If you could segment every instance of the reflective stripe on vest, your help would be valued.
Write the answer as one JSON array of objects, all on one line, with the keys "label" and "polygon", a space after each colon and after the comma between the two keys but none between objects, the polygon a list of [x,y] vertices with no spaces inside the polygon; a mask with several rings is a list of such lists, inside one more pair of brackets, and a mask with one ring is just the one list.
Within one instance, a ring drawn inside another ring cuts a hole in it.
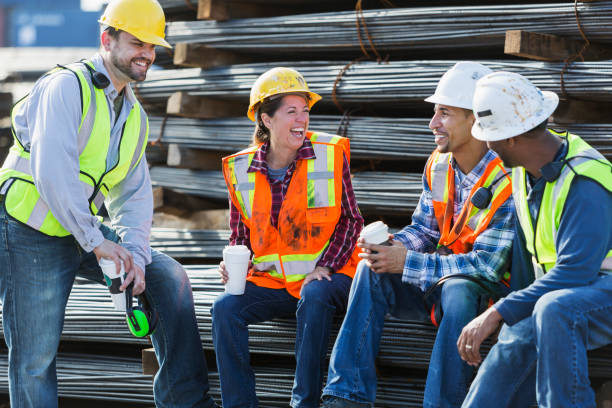
[{"label": "reflective stripe on vest", "polygon": [[255,185],[255,172],[246,172],[250,166],[253,159],[256,148],[246,149],[252,151],[252,152],[246,155],[239,155],[234,157],[230,157],[228,164],[231,174],[231,181],[235,189],[238,193],[236,197],[239,204],[239,208],[246,219],[250,219],[252,214],[252,209]]},{"label": "reflective stripe on vest", "polygon": [[[325,234],[319,234],[315,237],[300,236],[301,241],[290,244],[282,241],[293,234],[287,230],[291,225],[282,223],[283,218],[285,223],[294,215],[301,220],[296,222],[303,227],[297,233],[303,234],[306,230],[306,223],[314,227],[307,233],[317,234],[313,231],[321,225],[334,227],[340,215],[340,201],[343,161],[343,154],[349,158],[348,139],[332,135],[308,132],[307,137],[311,140],[315,154],[315,159],[298,161],[279,216],[279,225],[275,228],[269,224],[271,199],[269,184],[266,177],[259,172],[247,172],[258,146],[247,149],[223,159],[223,171],[232,201],[239,210],[243,221],[250,230],[251,242],[254,251],[253,266],[254,270],[270,277],[290,283],[299,282],[309,273],[313,271],[326,248],[333,233],[333,228],[325,227]],[[257,203],[254,199],[255,189],[258,189]],[[279,253],[266,253],[266,251],[282,251]],[[307,189],[299,188],[305,184]],[[259,220],[256,226],[253,220]],[[266,248],[258,252],[257,248]],[[292,293],[296,297],[300,295]]]},{"label": "reflective stripe on vest", "polygon": [[[603,164],[599,164],[595,159],[609,164],[608,160],[579,137],[568,133],[563,134],[548,130],[554,134],[568,141],[568,151],[565,159],[569,161],[570,166],[564,165],[559,176],[555,181],[546,183],[538,214],[537,225],[534,227],[527,200],[526,179],[526,170],[522,167],[513,168],[513,195],[518,219],[525,237],[526,248],[531,254],[536,278],[540,278],[555,265],[557,258],[555,243],[562,213],[573,179],[577,173],[583,176],[591,178],[612,192],[612,175],[609,168]],[[612,270],[612,249],[602,263],[601,270]]]},{"label": "reflective stripe on vest", "polygon": [[452,153],[440,153],[436,150],[431,154],[426,167],[426,178],[431,192],[434,210],[441,236],[439,242],[439,246],[444,245],[452,249],[454,253],[463,253],[468,252],[479,234],[486,229],[496,210],[511,196],[511,183],[508,176],[499,181],[494,187],[491,200],[487,208],[479,209],[471,203],[471,196],[481,187],[490,187],[496,179],[506,172],[500,159],[496,158],[489,162],[478,182],[474,185],[459,214],[455,218],[454,209],[455,183],[455,176],[451,161]]},{"label": "reflective stripe on vest", "polygon": [[[79,63],[66,68],[75,74],[81,88],[82,116],[78,131],[79,166],[80,166],[79,180],[89,203],[90,211],[94,216],[99,211],[110,189],[124,179],[128,172],[138,164],[144,152],[148,135],[148,123],[146,115],[138,103],[134,105],[125,123],[120,141],[117,164],[112,169],[106,170],[106,160],[108,153],[110,137],[110,115],[104,91],[93,86],[88,71]],[[13,133],[14,143],[0,173],[0,181],[5,198],[5,205],[8,213],[14,218],[48,235],[55,236],[66,236],[70,234],[54,217],[34,186],[30,163],[30,152],[23,146],[17,134]],[[15,120],[16,112],[23,107],[27,97],[16,103],[11,120]],[[51,70],[47,75],[51,75],[63,68]]]},{"label": "reflective stripe on vest", "polygon": [[[315,152],[316,160],[308,160],[307,184],[308,208],[326,207],[335,205],[334,170],[334,145],[326,144],[313,143],[313,148]],[[322,136],[317,139],[323,139]]]}]

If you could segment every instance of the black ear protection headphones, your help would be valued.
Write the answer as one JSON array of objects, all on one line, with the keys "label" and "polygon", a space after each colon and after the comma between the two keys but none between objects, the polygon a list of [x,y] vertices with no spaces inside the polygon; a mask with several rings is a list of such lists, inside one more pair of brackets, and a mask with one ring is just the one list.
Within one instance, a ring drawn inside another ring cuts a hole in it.
[{"label": "black ear protection headphones", "polygon": [[[485,291],[486,295],[480,296],[478,308],[479,312],[491,306],[493,302],[498,300],[500,295],[482,283],[481,280],[471,275],[465,274],[458,273],[447,275],[441,278],[428,289],[423,298],[426,303],[428,297],[439,287],[449,280],[456,279],[468,280],[480,286]],[[443,317],[444,312],[440,301],[439,301],[432,304],[430,312],[430,319],[434,326],[438,327]]]},{"label": "black ear protection headphones", "polygon": [[500,180],[508,175],[504,173],[496,179],[493,182],[490,186],[486,187],[481,187],[477,189],[470,199],[471,203],[478,209],[482,209],[486,208],[489,204],[492,198],[493,194],[491,190]]},{"label": "black ear protection headphones", "polygon": [[99,89],[103,89],[107,88],[110,84],[110,80],[102,73],[93,69],[88,63],[83,60],[80,60],[86,68],[90,74],[91,81],[94,86]]},{"label": "black ear protection headphones", "polygon": [[[560,176],[563,166],[567,164],[570,169],[575,173],[575,171],[569,163],[572,160],[576,158],[587,158],[609,166],[609,164],[600,160],[587,156],[582,156],[578,155],[570,158],[557,161],[549,162],[540,169],[541,174],[545,181],[549,182],[553,182]],[[486,208],[489,204],[492,198],[491,188],[507,175],[503,174],[496,179],[489,187],[480,187],[473,195],[470,200],[474,206],[480,209]]]},{"label": "black ear protection headphones", "polygon": [[540,169],[542,176],[546,182],[554,182],[560,175],[564,165],[566,165],[576,174],[578,174],[573,168],[569,162],[574,159],[579,158],[584,158],[596,161],[599,163],[609,166],[612,172],[612,166],[608,163],[589,156],[584,156],[578,155],[569,158],[558,161],[549,162]]},{"label": "black ear protection headphones", "polygon": [[144,293],[137,296],[138,300],[138,306],[133,306],[133,294],[132,296],[133,281],[125,291],[126,297],[126,321],[129,329],[132,334],[137,337],[144,337],[150,335],[155,331],[157,323],[159,319],[157,312],[151,307]]},{"label": "black ear protection headphones", "polygon": [[[89,72],[92,84],[98,89],[103,89],[107,88],[110,84],[110,80],[102,73],[97,71],[90,66],[85,60],[79,60],[86,68]],[[57,67],[65,69],[70,69],[65,66],[57,63]]]}]

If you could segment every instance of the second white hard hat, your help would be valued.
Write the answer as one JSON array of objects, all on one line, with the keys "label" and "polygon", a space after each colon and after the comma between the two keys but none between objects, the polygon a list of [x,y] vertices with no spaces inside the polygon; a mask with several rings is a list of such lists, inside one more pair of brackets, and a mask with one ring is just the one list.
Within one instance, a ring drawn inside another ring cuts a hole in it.
[{"label": "second white hard hat", "polygon": [[528,132],[546,120],[555,110],[559,101],[557,94],[547,91],[542,91],[530,82],[527,78],[515,73],[500,71],[485,76],[477,82],[473,100],[473,109],[476,120],[472,128],[472,134],[476,139],[484,141],[496,141],[510,138]]},{"label": "second white hard hat", "polygon": [[476,82],[482,77],[492,72],[492,70],[479,63],[468,61],[463,61],[457,63],[442,76],[433,95],[424,100],[428,102],[467,109],[472,109],[472,100]]}]

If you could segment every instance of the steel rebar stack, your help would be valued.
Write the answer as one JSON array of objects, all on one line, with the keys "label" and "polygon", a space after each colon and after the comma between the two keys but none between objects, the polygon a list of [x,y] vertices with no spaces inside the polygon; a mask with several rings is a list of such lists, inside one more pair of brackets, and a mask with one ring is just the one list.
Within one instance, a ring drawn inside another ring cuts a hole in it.
[{"label": "steel rebar stack", "polygon": [[[350,117],[345,126],[342,117],[327,115],[311,115],[309,129],[334,134],[343,134],[351,140],[351,158],[372,159],[396,159],[413,160],[426,159],[436,146],[431,131],[428,126],[430,118],[394,118],[372,117]],[[197,119],[177,117],[163,118],[155,116],[150,117],[150,138],[165,143],[175,143],[185,147],[233,153],[243,149],[250,145],[254,123],[244,117],[230,117],[215,119]],[[560,124],[551,123],[550,127],[560,130],[567,130],[580,136],[603,154],[612,159],[612,124]]]},{"label": "steel rebar stack", "polygon": [[[506,31],[515,29],[560,35],[574,39],[581,39],[574,12],[574,5],[569,3],[533,4],[401,8],[364,10],[359,36],[356,30],[356,16],[354,11],[323,13],[253,19],[242,19],[219,22],[210,21],[176,22],[168,24],[168,40],[173,43],[183,42],[203,44],[213,48],[244,53],[265,55],[269,58],[287,53],[294,53],[299,47],[299,55],[327,55],[336,58],[356,57],[362,54],[359,39],[368,47],[368,40],[365,33],[366,28],[378,53],[397,51],[440,51],[452,49],[475,50],[503,46]],[[612,43],[612,2],[606,1],[595,3],[580,3],[577,8],[581,24],[589,40]]]},{"label": "steel rebar stack", "polygon": [[[318,104],[331,104],[334,81],[344,65],[332,62],[316,61],[312,62],[242,64],[205,70],[194,68],[171,70],[152,71],[146,81],[135,85],[137,92],[145,103],[154,104],[164,103],[171,94],[178,91],[184,91],[191,94],[243,102],[246,110],[250,89],[257,77],[270,68],[284,64],[294,67],[303,74],[312,90],[322,95],[324,99]],[[354,65],[344,74],[337,88],[336,97],[342,105],[364,105],[386,109],[419,105],[426,106],[425,98],[433,94],[438,81],[444,72],[454,64],[450,61],[395,61],[384,64],[373,62],[362,62]],[[612,60],[597,62],[575,62],[564,75],[565,92],[570,96],[590,100],[612,100]],[[561,94],[560,74],[564,67],[564,63],[509,61],[480,61],[494,71],[503,70],[521,73],[542,89]]]},{"label": "steel rebar stack", "polygon": [[[351,158],[378,159],[426,159],[435,148],[432,132],[428,127],[429,119],[396,118],[392,119],[372,117],[352,117],[347,120],[347,126],[341,125],[343,117],[337,116],[312,115],[310,119],[309,130],[337,134],[347,127],[344,135],[350,138]],[[162,137],[159,138],[164,119],[159,117],[150,117],[150,138],[159,140],[163,143],[176,143],[186,147],[227,152],[236,152],[250,145],[254,124],[247,117],[237,117],[206,120],[176,117],[169,117],[165,120]]]},{"label": "steel rebar stack", "polygon": [[152,228],[151,233],[150,242],[152,247],[174,258],[182,258],[217,259],[221,258],[222,251],[228,241],[230,234],[228,230],[192,230],[165,228]]},{"label": "steel rebar stack", "polygon": [[[395,214],[410,214],[416,206],[422,190],[421,174],[390,172],[360,172],[353,175],[352,182],[359,207],[363,211],[369,212],[382,211]],[[218,200],[227,200],[227,191],[221,171],[209,171],[162,167],[152,167],[151,172],[151,178],[153,186],[164,187],[182,193]]]}]

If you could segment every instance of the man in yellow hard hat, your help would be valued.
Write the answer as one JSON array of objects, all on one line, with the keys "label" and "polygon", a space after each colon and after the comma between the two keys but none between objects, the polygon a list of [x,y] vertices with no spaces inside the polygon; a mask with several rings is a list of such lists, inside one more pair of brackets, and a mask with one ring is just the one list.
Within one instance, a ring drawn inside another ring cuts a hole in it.
[{"label": "man in yellow hard hat", "polygon": [[[152,219],[152,194],[149,173],[144,152],[148,135],[148,121],[129,84],[133,81],[142,81],[155,58],[155,45],[171,47],[164,39],[165,20],[163,11],[157,0],[112,0],[100,21],[102,26],[100,51],[90,59],[54,69],[39,79],[28,96],[16,104],[12,114],[13,146],[0,171],[0,266],[0,295],[5,339],[9,350],[9,389],[12,408],[57,408],[56,355],[63,325],[66,303],[76,275],[103,283],[104,278],[98,262],[103,258],[113,261],[118,269],[124,267],[125,279],[120,289],[124,291],[129,287],[153,308],[139,314],[138,324],[148,327],[142,334],[151,334],[160,368],[154,380],[155,401],[158,407],[212,407],[216,405],[208,395],[207,371],[198,330],[189,280],[182,266],[167,256],[150,248],[148,241]],[[112,227],[102,225],[96,215],[103,204],[107,208]],[[128,307],[126,314],[137,315]]]}]

